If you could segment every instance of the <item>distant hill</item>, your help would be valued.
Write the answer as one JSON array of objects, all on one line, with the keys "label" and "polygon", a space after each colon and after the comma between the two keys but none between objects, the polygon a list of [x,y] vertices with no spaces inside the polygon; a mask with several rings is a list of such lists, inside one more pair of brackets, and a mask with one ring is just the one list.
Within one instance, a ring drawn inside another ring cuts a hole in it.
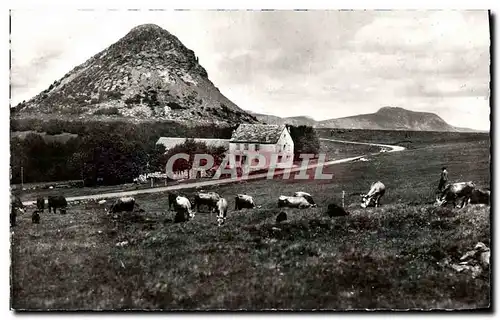
[{"label": "distant hill", "polygon": [[250,113],[254,116],[261,122],[264,122],[268,124],[275,124],[279,125],[286,124],[298,126],[301,125],[316,126],[317,121],[311,118],[306,116],[288,117],[283,118],[276,116],[257,113]]},{"label": "distant hill", "polygon": [[413,111],[398,107],[383,107],[374,113],[368,114],[363,114],[341,118],[318,121],[308,117],[297,117],[283,118],[262,114],[252,114],[259,120],[267,123],[278,124],[305,125],[321,128],[363,129],[380,130],[399,130],[422,131],[470,132],[479,132],[477,130],[466,128],[455,127],[447,123],[440,117],[433,113]]},{"label": "distant hill", "polygon": [[98,53],[82,64],[76,67],[30,100],[21,102],[12,110],[12,116],[21,118],[26,117],[44,118],[100,120],[119,119],[140,121],[167,120],[185,122],[228,124],[258,122],[254,117],[238,107],[221,93],[209,79],[206,70],[198,63],[198,58],[193,51],[185,47],[179,39],[167,31],[154,24],[145,24],[133,28],[130,32],[106,49]]},{"label": "distant hill", "polygon": [[401,130],[424,131],[457,131],[457,129],[447,123],[441,118],[434,113],[420,112],[412,111],[397,107],[383,107],[376,112],[371,114],[364,114],[342,118],[320,121],[316,127],[337,128],[365,129],[388,130]]}]

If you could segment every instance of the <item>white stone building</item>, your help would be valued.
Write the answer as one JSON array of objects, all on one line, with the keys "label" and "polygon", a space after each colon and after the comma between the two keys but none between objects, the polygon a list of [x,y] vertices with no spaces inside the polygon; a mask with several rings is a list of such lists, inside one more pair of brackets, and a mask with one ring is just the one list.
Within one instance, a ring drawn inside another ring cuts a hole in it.
[{"label": "white stone building", "polygon": [[[262,154],[266,159],[266,168],[271,165],[271,158],[275,156],[276,162],[276,168],[283,168],[293,166],[294,148],[294,144],[288,128],[284,125],[244,124],[240,124],[236,130],[232,133],[231,139],[210,139],[194,138],[194,141],[201,142],[213,147],[224,147],[230,156],[229,167],[244,167],[251,164],[256,165],[258,161],[254,158],[256,154]],[[175,180],[181,179],[198,178],[206,177],[208,173],[205,171],[194,170],[192,169],[180,172],[174,172]],[[187,138],[169,137],[160,137],[156,143],[164,145],[167,151],[177,145],[184,143]],[[250,164],[250,159],[254,160]]]},{"label": "white stone building", "polygon": [[259,161],[255,159],[250,163],[250,159],[256,154],[264,155],[266,159],[266,167],[270,166],[272,156],[276,157],[276,168],[292,167],[293,163],[294,149],[294,144],[288,128],[284,125],[243,124],[241,124],[233,133],[229,143],[229,153],[235,157],[231,159],[230,166],[243,167],[250,164],[254,165]]}]

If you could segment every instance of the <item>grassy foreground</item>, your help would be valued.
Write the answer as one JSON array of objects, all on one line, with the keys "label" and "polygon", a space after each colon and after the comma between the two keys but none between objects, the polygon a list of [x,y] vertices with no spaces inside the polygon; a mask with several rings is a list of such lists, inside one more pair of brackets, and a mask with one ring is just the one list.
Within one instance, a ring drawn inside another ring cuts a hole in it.
[{"label": "grassy foreground", "polygon": [[[167,198],[165,194],[149,194],[135,197],[146,212],[140,216],[119,216],[117,220],[105,215],[103,207],[93,203],[72,206],[65,216],[44,213],[41,225],[32,225],[28,215],[23,216],[12,237],[12,307],[18,309],[261,309],[278,308],[282,309],[445,308],[473,308],[488,307],[490,303],[490,280],[487,274],[475,279],[465,273],[461,274],[438,263],[445,258],[457,259],[480,240],[490,246],[490,207],[468,206],[463,209],[435,207],[431,204],[441,165],[446,164],[452,181],[472,180],[480,186],[489,186],[489,141],[444,143],[392,154],[382,154],[364,162],[347,163],[325,169],[334,174],[334,180],[263,180],[211,188],[229,200],[230,209],[226,225],[218,228],[213,214],[199,212],[193,222],[173,224],[173,212],[167,212]],[[275,217],[279,211],[276,201],[279,194],[289,194],[299,190],[311,192],[320,207],[306,210],[287,209],[288,221],[276,226]],[[380,179],[386,184],[387,192],[380,208],[360,209],[356,193],[368,191],[370,183]],[[246,193],[254,196],[261,209],[233,212],[235,193]],[[346,217],[329,218],[325,213],[328,202],[340,203],[342,190],[346,192],[346,206],[351,214]],[[185,194],[190,196],[195,190],[187,190]]]}]

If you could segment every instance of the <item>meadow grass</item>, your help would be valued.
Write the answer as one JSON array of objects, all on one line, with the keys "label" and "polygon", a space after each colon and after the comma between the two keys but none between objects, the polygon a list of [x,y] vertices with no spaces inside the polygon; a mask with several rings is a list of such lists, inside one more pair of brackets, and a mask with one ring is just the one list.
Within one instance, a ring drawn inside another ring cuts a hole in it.
[{"label": "meadow grass", "polygon": [[[71,205],[67,215],[43,213],[40,225],[32,225],[28,215],[22,216],[12,238],[12,306],[16,309],[248,309],[374,309],[484,308],[490,306],[490,280],[487,273],[475,279],[466,273],[458,273],[440,263],[445,258],[456,260],[480,240],[490,246],[490,206],[472,205],[462,209],[437,207],[432,204],[441,166],[447,165],[451,181],[473,180],[479,186],[489,186],[489,140],[437,144],[397,153],[372,156],[369,161],[340,164],[324,169],[334,174],[333,180],[261,180],[207,188],[228,199],[230,208],[225,226],[217,227],[215,215],[200,211],[192,222],[173,223],[174,212],[167,212],[168,197],[163,193],[139,195],[135,197],[145,212],[112,216],[105,215],[103,206],[94,203]],[[278,225],[274,218],[281,210],[276,206],[279,194],[289,195],[300,190],[311,192],[319,208],[303,209],[286,209],[288,220]],[[380,208],[360,209],[358,193],[368,191],[370,184],[379,179],[388,187]],[[234,211],[234,196],[237,192],[252,195],[261,209]],[[350,216],[331,218],[325,212],[330,202],[340,204],[342,189],[346,192],[346,207]],[[191,198],[196,190],[182,190],[183,194]]]}]

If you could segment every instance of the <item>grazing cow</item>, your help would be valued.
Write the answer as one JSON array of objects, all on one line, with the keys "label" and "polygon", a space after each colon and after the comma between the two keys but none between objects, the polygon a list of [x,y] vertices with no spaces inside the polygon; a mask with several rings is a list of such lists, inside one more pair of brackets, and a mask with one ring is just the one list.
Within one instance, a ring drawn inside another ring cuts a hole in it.
[{"label": "grazing cow", "polygon": [[50,214],[52,208],[54,213],[56,213],[56,210],[58,207],[61,214],[65,214],[66,212],[67,202],[65,197],[60,195],[58,196],[49,196],[48,199],[48,209]]},{"label": "grazing cow", "polygon": [[277,215],[276,219],[276,223],[280,223],[287,220],[287,216],[286,212],[282,211]]},{"label": "grazing cow", "polygon": [[119,213],[124,211],[127,212],[132,212],[136,206],[135,198],[131,197],[123,197],[118,199],[110,206],[109,212],[112,213]]},{"label": "grazing cow", "polygon": [[487,189],[474,189],[472,192],[471,197],[468,202],[470,204],[483,204],[490,205],[490,203],[491,191]]},{"label": "grazing cow", "polygon": [[176,213],[175,217],[174,222],[184,222],[190,219],[194,219],[194,212],[192,212],[191,208],[191,204],[188,198],[181,196],[177,196],[176,201],[174,206]]},{"label": "grazing cow", "polygon": [[486,269],[489,268],[490,262],[490,248],[489,248],[482,242],[478,242],[475,246],[473,250],[467,252],[459,259],[464,263],[470,262],[474,263],[478,263],[481,267]]},{"label": "grazing cow", "polygon": [[300,192],[295,192],[294,195],[296,197],[304,197],[310,204],[314,205],[315,203],[311,195],[310,194],[305,192],[299,191]]},{"label": "grazing cow", "polygon": [[40,222],[40,217],[39,212],[40,211],[36,210],[32,213],[32,223],[35,224],[39,224]]},{"label": "grazing cow", "polygon": [[23,212],[24,214],[24,206],[19,196],[11,194],[11,204],[10,219],[10,223],[11,227],[17,226],[16,225],[16,221],[18,212],[22,214]]},{"label": "grazing cow", "polygon": [[37,197],[36,203],[37,207],[37,209],[43,213],[45,205],[45,201],[44,197]]},{"label": "grazing cow", "polygon": [[345,211],[344,208],[334,203],[330,203],[328,206],[327,211],[328,216],[332,217],[341,216],[347,216],[348,214],[349,213]]},{"label": "grazing cow", "polygon": [[225,221],[227,216],[228,204],[226,200],[227,199],[222,198],[221,197],[217,203],[217,208],[218,212],[217,217],[218,225],[221,226]]},{"label": "grazing cow", "polygon": [[10,225],[11,227],[15,227],[16,225],[16,211],[13,207],[10,214]]},{"label": "grazing cow", "polygon": [[361,196],[362,200],[361,206],[362,208],[366,208],[370,206],[373,206],[378,207],[380,204],[380,198],[384,195],[386,190],[385,186],[382,182],[378,181],[371,185],[370,191],[366,194],[362,194]]},{"label": "grazing cow", "polygon": [[312,204],[307,201],[304,197],[295,197],[285,196],[281,195],[278,200],[278,206],[279,208],[283,207],[296,208],[302,209],[305,208],[316,207],[316,204]]},{"label": "grazing cow", "polygon": [[476,248],[473,249],[478,250],[479,254],[478,261],[479,259],[479,262],[483,268],[488,268],[490,265],[490,248],[487,247],[484,243],[480,242],[478,242],[475,247]]},{"label": "grazing cow", "polygon": [[251,209],[256,207],[252,196],[241,194],[237,194],[235,197],[235,210],[239,210],[244,208],[248,208]]},{"label": "grazing cow", "polygon": [[454,206],[458,207],[455,202],[460,198],[464,198],[460,207],[463,208],[469,200],[471,198],[473,190],[475,189],[475,184],[471,181],[467,181],[469,182],[464,182],[454,183],[447,185],[442,192],[438,195],[436,199],[436,203],[440,206],[446,206],[446,204],[451,202]]},{"label": "grazing cow", "polygon": [[217,204],[220,198],[221,198],[217,193],[213,192],[209,192],[207,193],[200,193],[196,194],[194,201],[194,206],[197,212],[198,210],[199,212],[199,207],[202,205],[206,205],[211,212],[215,211],[217,207]]},{"label": "grazing cow", "polygon": [[173,193],[169,193],[168,195],[168,199],[169,211],[172,211],[172,207],[175,210],[176,199],[178,195],[179,194]]},{"label": "grazing cow", "polygon": [[25,208],[21,200],[18,195],[15,195],[11,196],[11,208],[17,212],[24,213],[24,210]]}]

